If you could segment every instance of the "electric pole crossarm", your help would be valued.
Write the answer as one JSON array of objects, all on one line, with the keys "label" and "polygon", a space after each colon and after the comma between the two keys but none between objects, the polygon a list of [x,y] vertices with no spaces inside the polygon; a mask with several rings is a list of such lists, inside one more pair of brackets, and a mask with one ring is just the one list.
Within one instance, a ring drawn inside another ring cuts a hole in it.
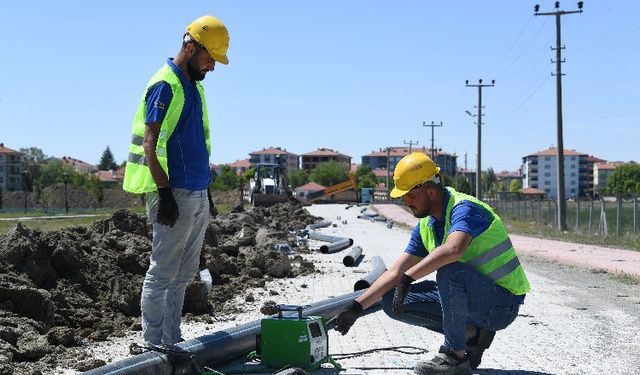
[{"label": "electric pole crossarm", "polygon": [[431,158],[435,163],[435,152],[434,139],[435,141],[434,134],[434,128],[436,127],[440,127],[444,126],[442,121],[438,124],[436,124],[433,120],[430,125],[423,121],[423,127],[431,127]]}]

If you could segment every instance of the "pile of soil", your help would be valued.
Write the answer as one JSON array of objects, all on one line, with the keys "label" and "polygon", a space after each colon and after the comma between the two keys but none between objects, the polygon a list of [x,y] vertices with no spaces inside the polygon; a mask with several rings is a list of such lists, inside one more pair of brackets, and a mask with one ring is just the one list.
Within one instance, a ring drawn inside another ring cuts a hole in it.
[{"label": "pile of soil", "polygon": [[[140,293],[151,250],[151,228],[145,217],[121,209],[108,218],[96,222],[88,227],[74,226],[51,232],[32,230],[19,224],[6,235],[0,236],[0,266],[3,271],[0,275],[0,374],[28,374],[49,373],[57,366],[70,364],[68,351],[92,341],[104,340],[111,336],[120,336],[131,330],[140,330]],[[242,310],[231,301],[249,287],[264,287],[266,281],[276,278],[286,278],[316,272],[314,265],[305,261],[299,253],[309,250],[297,247],[295,232],[319,220],[295,203],[282,203],[269,208],[253,208],[245,212],[227,214],[210,220],[204,242],[200,267],[209,269],[214,284],[211,293],[207,294],[205,284],[197,278],[188,286],[183,313],[195,319],[210,319],[213,314],[229,314]],[[81,371],[104,365],[102,361],[90,359],[70,361]],[[288,243],[298,255],[289,255],[274,249],[277,243]]]}]

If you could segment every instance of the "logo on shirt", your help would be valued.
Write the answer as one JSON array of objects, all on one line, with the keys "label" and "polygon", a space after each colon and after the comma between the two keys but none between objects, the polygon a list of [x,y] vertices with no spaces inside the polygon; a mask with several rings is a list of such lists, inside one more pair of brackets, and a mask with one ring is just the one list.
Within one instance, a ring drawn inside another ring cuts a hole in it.
[{"label": "logo on shirt", "polygon": [[161,110],[165,110],[166,108],[166,104],[158,100],[154,102],[154,108],[157,108]]}]

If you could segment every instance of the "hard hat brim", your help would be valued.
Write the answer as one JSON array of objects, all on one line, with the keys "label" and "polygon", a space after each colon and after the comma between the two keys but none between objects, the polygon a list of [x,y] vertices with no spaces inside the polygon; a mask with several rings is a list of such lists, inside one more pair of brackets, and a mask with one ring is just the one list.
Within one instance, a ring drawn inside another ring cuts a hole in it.
[{"label": "hard hat brim", "polygon": [[393,198],[397,198],[401,197],[411,190],[403,190],[399,189],[396,187],[394,187],[390,193],[390,197]]},{"label": "hard hat brim", "polygon": [[228,65],[229,62],[227,56],[220,55],[216,54],[212,54],[211,52],[207,51],[211,58],[215,60],[217,62],[226,65]]}]

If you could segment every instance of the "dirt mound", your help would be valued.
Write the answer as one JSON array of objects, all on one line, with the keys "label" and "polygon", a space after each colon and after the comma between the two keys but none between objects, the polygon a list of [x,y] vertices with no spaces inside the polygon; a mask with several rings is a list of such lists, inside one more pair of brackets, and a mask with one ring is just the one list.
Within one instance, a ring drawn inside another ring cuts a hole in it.
[{"label": "dirt mound", "polygon": [[[19,224],[6,235],[0,237],[0,266],[4,270],[0,277],[0,374],[47,372],[56,366],[72,363],[84,369],[102,365],[94,360],[91,364],[76,361],[79,346],[86,342],[124,334],[127,330],[139,328],[141,286],[148,265],[151,246],[151,229],[145,217],[122,209],[106,219],[100,220],[88,227],[73,226],[50,232],[31,230]],[[228,302],[250,287],[262,287],[268,279],[294,276],[315,272],[315,268],[300,256],[292,256],[273,249],[277,243],[287,243],[293,248],[297,247],[294,232],[318,220],[298,205],[286,203],[267,208],[254,208],[241,213],[232,213],[209,220],[201,257],[201,269],[207,268],[212,276],[213,289],[207,293],[205,284],[197,278],[188,286],[183,313],[200,318],[219,313],[233,313],[243,309]]]}]

